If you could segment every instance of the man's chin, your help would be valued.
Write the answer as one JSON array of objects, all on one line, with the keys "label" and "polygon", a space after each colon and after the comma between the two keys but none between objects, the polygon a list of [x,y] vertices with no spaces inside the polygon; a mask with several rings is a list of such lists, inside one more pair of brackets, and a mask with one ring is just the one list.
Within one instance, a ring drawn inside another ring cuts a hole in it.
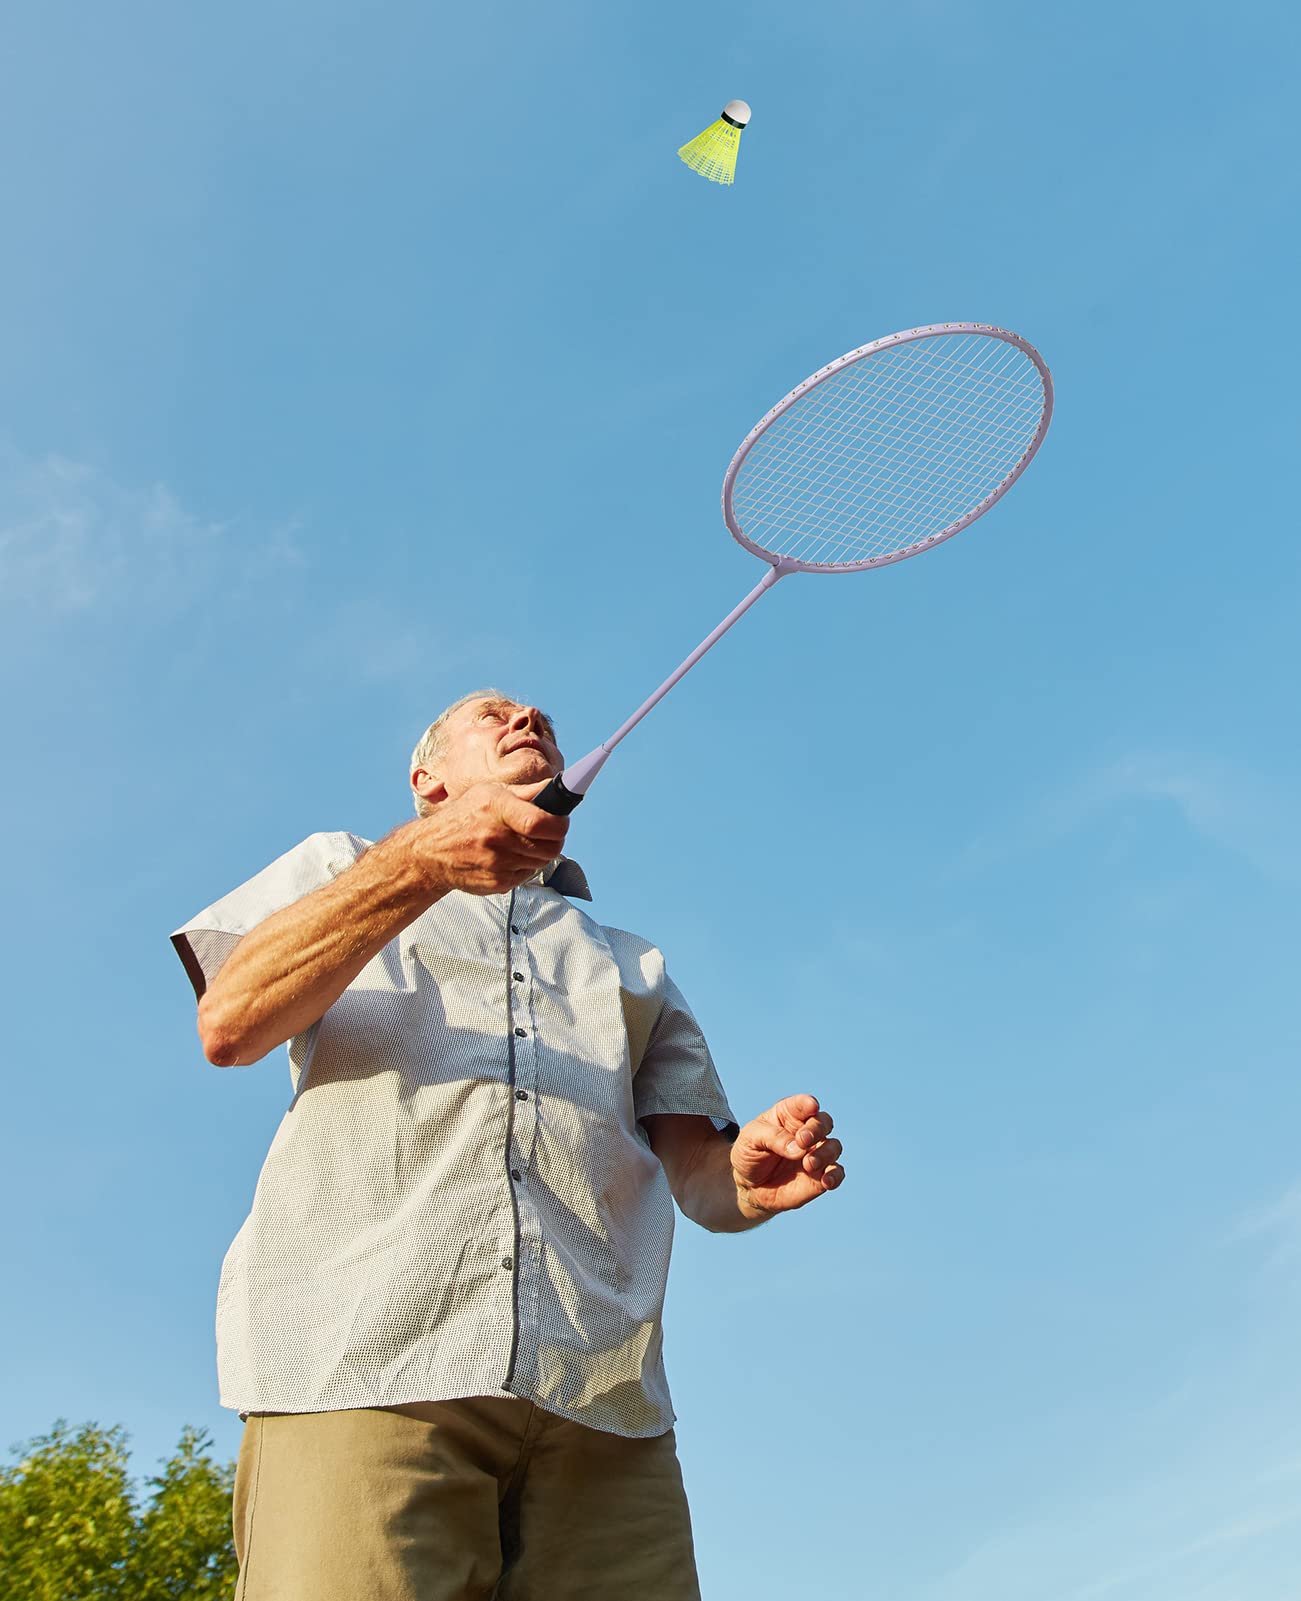
[{"label": "man's chin", "polygon": [[545,781],[552,777],[560,769],[554,769],[546,757],[539,752],[523,751],[514,754],[511,760],[511,776],[507,781],[516,784],[525,784]]}]

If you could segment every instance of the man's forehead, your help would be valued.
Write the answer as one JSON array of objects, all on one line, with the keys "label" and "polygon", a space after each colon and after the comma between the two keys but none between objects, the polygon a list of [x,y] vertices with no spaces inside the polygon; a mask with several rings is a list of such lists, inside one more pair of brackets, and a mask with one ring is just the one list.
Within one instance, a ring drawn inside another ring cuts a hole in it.
[{"label": "man's forehead", "polygon": [[[491,710],[509,713],[524,709],[523,704],[502,696],[482,696],[469,701],[454,714],[461,720],[468,722],[472,720],[485,710]],[[552,727],[552,719],[539,708],[539,716],[548,728]]]}]

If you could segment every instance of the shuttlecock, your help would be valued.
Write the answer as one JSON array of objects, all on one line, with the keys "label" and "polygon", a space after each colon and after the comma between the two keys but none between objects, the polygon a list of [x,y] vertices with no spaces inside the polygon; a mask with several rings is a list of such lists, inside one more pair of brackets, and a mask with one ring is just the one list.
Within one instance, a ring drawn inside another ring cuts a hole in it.
[{"label": "shuttlecock", "polygon": [[726,184],[733,183],[741,134],[751,117],[751,107],[743,100],[731,100],[724,108],[719,119],[678,150],[678,155],[691,169],[711,181]]}]

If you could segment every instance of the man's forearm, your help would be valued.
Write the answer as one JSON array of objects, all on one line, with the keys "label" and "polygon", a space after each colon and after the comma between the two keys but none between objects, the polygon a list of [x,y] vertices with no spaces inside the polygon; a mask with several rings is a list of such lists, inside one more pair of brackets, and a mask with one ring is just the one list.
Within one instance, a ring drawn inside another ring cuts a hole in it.
[{"label": "man's forearm", "polygon": [[694,1222],[712,1232],[738,1232],[750,1229],[774,1215],[754,1205],[738,1187],[730,1158],[730,1144],[720,1138],[707,1144],[690,1177],[690,1208],[687,1214]]},{"label": "man's forearm", "polygon": [[199,1004],[199,1030],[207,1058],[216,1065],[231,1066],[253,1062],[319,1020],[359,972],[397,934],[446,892],[432,884],[428,869],[410,848],[418,822],[403,826],[370,849],[344,874],[269,918],[244,936]]}]

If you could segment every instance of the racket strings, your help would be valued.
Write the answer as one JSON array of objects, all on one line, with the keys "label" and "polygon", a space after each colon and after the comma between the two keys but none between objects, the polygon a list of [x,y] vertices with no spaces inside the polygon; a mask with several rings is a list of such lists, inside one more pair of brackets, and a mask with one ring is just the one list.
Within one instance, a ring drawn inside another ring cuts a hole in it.
[{"label": "racket strings", "polygon": [[[923,521],[945,527],[970,509],[968,491],[972,477],[986,461],[992,466],[1018,460],[1026,438],[1019,411],[1010,411],[1000,417],[954,418],[944,446],[937,446],[931,436],[918,434],[929,448],[925,453],[896,464],[888,478],[881,472],[873,479],[859,474],[846,476],[840,495],[821,497],[820,509],[825,517],[841,519],[857,505],[863,518],[884,514],[893,518],[893,528],[884,528],[870,545],[869,554],[876,554],[886,548],[901,548],[911,542],[907,536]],[[859,539],[846,536],[820,555],[819,560],[856,561]],[[809,550],[817,535],[810,535],[789,553],[798,558]],[[1003,471],[984,474],[994,488],[1006,475]]]},{"label": "racket strings", "polygon": [[[864,443],[879,449],[892,439],[901,448],[918,440],[929,441],[934,433],[934,416],[925,408],[940,391],[943,373],[936,373],[929,384],[918,385],[910,403],[893,412],[880,403],[866,415],[858,428],[851,427],[835,449],[822,451],[821,461],[834,462],[838,456],[845,460],[861,460],[859,453]],[[950,404],[949,420],[954,432],[970,432],[982,423],[993,425],[1014,408],[1016,403],[997,405],[991,384],[987,384],[973,387]],[[878,458],[875,475],[869,469],[857,474],[862,480],[887,481],[886,467]]]},{"label": "racket strings", "polygon": [[[1021,395],[1003,385],[1002,405],[994,403],[999,387],[993,382],[1011,367],[1019,352],[1005,345],[1002,362],[985,371],[986,382],[971,382],[937,420],[935,400],[951,384],[953,374],[977,339],[938,363],[901,403],[900,392],[915,375],[901,371],[887,389],[875,381],[863,405],[861,374],[850,368],[846,376],[856,379],[825,399],[817,414],[801,420],[800,436],[784,462],[775,462],[777,480],[769,485],[769,514],[775,518],[801,513],[819,522],[832,518],[840,525],[833,549],[814,551],[817,528],[782,553],[810,559],[855,560],[861,531],[845,525],[845,513],[857,506],[862,521],[884,510],[899,522],[926,510],[921,497],[929,490],[931,508],[944,503],[943,489],[952,487],[960,465],[970,472],[979,466],[974,450],[986,433],[986,454],[1006,454],[1009,430],[1012,443],[1020,443]],[[885,529],[869,544],[868,555],[887,547],[891,530]],[[936,420],[943,421],[948,434],[937,439]]]},{"label": "racket strings", "polygon": [[763,431],[742,463],[732,488],[733,509],[748,538],[773,555],[817,566],[853,565],[893,554],[933,538],[981,504],[1008,478],[1030,447],[1043,416],[1046,390],[1034,361],[1008,340],[967,332],[937,336],[873,353],[815,386]]},{"label": "racket strings", "polygon": [[[970,398],[984,404],[983,416],[974,405],[951,407],[939,430],[930,402],[942,375],[919,387],[891,423],[890,406],[877,395],[856,428],[843,415],[859,397],[841,397],[835,413],[815,420],[815,442],[804,441],[788,464],[777,460],[769,474],[769,529],[803,530],[803,538],[782,540],[781,553],[808,561],[841,563],[868,558],[903,547],[951,522],[981,496],[969,493],[973,476],[982,488],[1000,483],[1008,456],[1015,462],[1033,429],[1018,427],[1021,409],[1015,400],[996,408],[989,404],[989,384]],[[839,448],[827,449],[823,441],[837,431]]]},{"label": "racket strings", "polygon": [[[804,413],[795,428],[782,443],[793,485],[815,473],[821,476],[838,459],[866,464],[858,475],[861,479],[890,477],[887,464],[880,459],[880,447],[889,441],[901,448],[917,439],[930,439],[934,432],[934,414],[926,409],[956,364],[950,359],[924,383],[916,385],[908,403],[899,405],[895,393],[872,396],[866,406],[848,384],[826,396],[817,390],[809,399],[822,401],[815,409],[806,400]],[[999,418],[990,401],[993,385],[969,385],[967,394],[950,398],[949,411],[954,424],[981,419],[993,423]],[[863,456],[863,445],[877,447],[874,455]],[[861,381],[861,376],[850,368],[846,376]],[[861,419],[852,415],[856,406],[863,412]]]}]

